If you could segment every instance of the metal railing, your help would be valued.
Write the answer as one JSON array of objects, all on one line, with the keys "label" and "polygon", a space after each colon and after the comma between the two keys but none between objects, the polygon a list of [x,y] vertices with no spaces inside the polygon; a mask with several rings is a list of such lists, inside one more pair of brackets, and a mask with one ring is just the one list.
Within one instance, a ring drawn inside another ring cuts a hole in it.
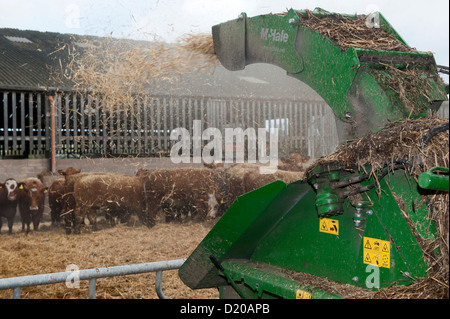
[{"label": "metal railing", "polygon": [[5,289],[13,289],[13,299],[20,299],[21,292],[21,288],[25,287],[61,283],[67,283],[73,280],[89,280],[88,295],[90,299],[96,299],[96,279],[101,278],[118,276],[156,272],[155,289],[157,294],[160,299],[167,299],[162,290],[162,271],[169,270],[179,269],[186,259],[178,259],[176,260],[171,260],[147,263],[126,265],[98,268],[69,271],[54,273],[0,279],[0,290]]}]

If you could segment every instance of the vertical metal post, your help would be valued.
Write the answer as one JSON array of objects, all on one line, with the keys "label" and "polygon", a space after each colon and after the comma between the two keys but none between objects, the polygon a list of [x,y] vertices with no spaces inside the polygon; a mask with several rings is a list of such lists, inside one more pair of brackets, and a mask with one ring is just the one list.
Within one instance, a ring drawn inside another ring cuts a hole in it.
[{"label": "vertical metal post", "polygon": [[20,299],[21,293],[21,288],[19,287],[15,287],[13,290],[13,299]]},{"label": "vertical metal post", "polygon": [[167,298],[163,292],[162,289],[162,271],[160,270],[158,271],[156,271],[155,285],[155,289],[157,294],[160,299],[167,299]]},{"label": "vertical metal post", "polygon": [[50,109],[51,129],[51,143],[50,154],[51,158],[50,165],[50,172],[52,173],[56,173],[56,133],[55,128],[56,130],[55,117],[55,93],[56,92],[52,91],[47,93],[47,97],[50,104],[51,110]]},{"label": "vertical metal post", "polygon": [[13,139],[12,143],[13,149],[13,155],[16,155],[17,147],[17,107],[16,102],[17,104],[16,96],[17,98],[17,93],[15,92],[11,92],[11,104],[12,108],[11,112],[12,118],[12,131]]},{"label": "vertical metal post", "polygon": [[4,121],[3,125],[4,131],[3,130],[4,137],[3,144],[4,142],[3,153],[5,153],[1,155],[6,155],[8,151],[9,148],[8,143],[9,143],[8,136],[8,131],[9,133],[8,126],[9,113],[8,110],[8,92],[3,92],[3,109],[4,115],[3,117]]},{"label": "vertical metal post", "polygon": [[28,151],[26,147],[25,136],[25,113],[26,115],[25,106],[25,93],[21,92],[20,95],[20,108],[21,112],[20,116],[21,136],[21,142],[20,146],[21,154],[28,157]]},{"label": "vertical metal post", "polygon": [[96,299],[96,278],[90,278],[89,280],[89,284],[88,293],[89,299]]}]

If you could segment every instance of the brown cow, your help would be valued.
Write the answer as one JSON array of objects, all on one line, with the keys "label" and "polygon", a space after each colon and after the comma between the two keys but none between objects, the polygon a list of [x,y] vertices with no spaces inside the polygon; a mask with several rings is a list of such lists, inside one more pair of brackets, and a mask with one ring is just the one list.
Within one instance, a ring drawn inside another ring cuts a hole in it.
[{"label": "brown cow", "polygon": [[284,157],[280,158],[280,162],[278,165],[278,169],[288,171],[303,171],[305,170],[304,165],[306,163],[310,160],[310,156],[303,156],[297,153],[293,153],[288,156],[289,157]]},{"label": "brown cow", "polygon": [[[64,185],[62,205],[63,206],[61,215],[63,216],[65,225],[66,233],[70,234],[75,224],[74,215],[75,210],[76,206],[76,202],[74,196],[74,187],[76,182],[85,177],[90,176],[103,176],[109,173],[84,173],[78,173],[70,175],[65,175],[66,177]],[[81,222],[83,224],[84,222],[84,218]],[[108,214],[106,218],[109,218]]]},{"label": "brown cow", "polygon": [[2,217],[6,218],[8,223],[9,234],[12,234],[12,230],[15,216],[16,215],[18,187],[18,184],[16,180],[12,178],[8,178],[4,183],[0,183],[0,232],[1,234],[2,223]]},{"label": "brown cow", "polygon": [[81,169],[76,169],[72,167],[69,167],[65,170],[58,170],[59,174],[64,176],[65,178],[64,186],[62,192],[62,196],[61,211],[60,216],[62,216],[65,224],[66,233],[70,235],[74,222],[74,218],[73,213],[75,209],[75,201],[73,197],[73,191],[74,183],[79,179],[83,177],[88,175],[88,173],[81,173]]},{"label": "brown cow", "polygon": [[277,180],[282,180],[287,183],[299,180],[304,176],[302,172],[289,172],[279,170],[272,174],[260,174],[260,165],[250,164],[235,164],[227,168],[214,166],[210,168],[180,168],[168,170],[151,170],[139,169],[135,175],[143,177],[149,208],[153,210],[152,214],[156,214],[159,209],[163,210],[167,221],[176,219],[180,220],[189,214],[194,219],[201,220],[218,217],[224,213],[239,196]]},{"label": "brown cow", "polygon": [[261,166],[256,164],[238,163],[225,168],[216,167],[215,171],[220,172],[225,176],[222,178],[226,180],[227,195],[224,200],[224,204],[219,207],[219,215],[223,214],[239,196],[254,190],[277,180],[281,180],[288,184],[303,178],[304,174],[303,172],[278,170],[270,174],[261,174],[260,169]]},{"label": "brown cow", "polygon": [[40,220],[41,220],[44,208],[45,193],[46,193],[48,188],[44,187],[44,186],[40,180],[36,178],[26,178],[23,182],[19,183],[19,187],[18,202],[20,213],[22,221],[22,231],[26,230],[25,229],[25,224],[27,227],[26,233],[30,233],[30,223],[33,222],[33,227],[35,231],[38,231]]},{"label": "brown cow", "polygon": [[229,180],[230,188],[230,193],[233,193],[235,198],[240,195],[247,193],[277,180],[281,180],[288,184],[292,182],[300,180],[304,177],[304,173],[297,171],[286,171],[278,169],[274,173],[268,174],[261,174],[259,165],[253,164],[235,164],[225,169],[225,171]]},{"label": "brown cow", "polygon": [[144,185],[140,177],[109,173],[83,176],[73,183],[73,195],[76,205],[74,212],[74,233],[80,233],[80,225],[86,214],[95,231],[97,226],[96,219],[97,209],[118,211],[124,214],[130,215],[135,212],[142,222],[149,227],[153,226],[155,222],[155,216],[147,214],[147,203],[145,198]]},{"label": "brown cow", "polygon": [[179,168],[168,170],[147,170],[141,169],[135,174],[144,178],[144,182],[149,208],[152,210],[151,215],[155,215],[159,209],[163,209],[167,222],[176,219],[180,220],[190,214],[193,219],[202,220],[216,217],[220,205],[225,204],[227,196],[227,184],[223,171],[198,168]]},{"label": "brown cow", "polygon": [[66,179],[73,175],[81,173],[81,169],[77,169],[72,167],[69,167],[64,170],[58,170],[58,173],[65,177],[55,180],[49,188],[49,204],[51,211],[52,224],[60,221],[61,215],[63,215],[65,204],[64,202],[66,194],[65,183]]},{"label": "brown cow", "polygon": [[65,182],[65,178],[61,178],[54,181],[48,189],[49,204],[51,212],[51,221],[52,225],[56,223],[59,223],[61,219],[61,215],[63,207],[63,201]]},{"label": "brown cow", "polygon": [[59,174],[64,176],[67,177],[72,175],[77,174],[81,172],[81,169],[76,169],[72,167],[69,167],[65,170],[58,170],[58,172]]}]

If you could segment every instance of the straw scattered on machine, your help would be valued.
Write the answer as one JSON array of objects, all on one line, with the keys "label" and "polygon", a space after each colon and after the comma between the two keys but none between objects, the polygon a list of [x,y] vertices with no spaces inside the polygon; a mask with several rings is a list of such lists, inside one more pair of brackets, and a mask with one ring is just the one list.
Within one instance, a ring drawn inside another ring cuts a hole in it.
[{"label": "straw scattered on machine", "polygon": [[343,49],[347,49],[351,47],[375,50],[404,51],[409,51],[414,50],[409,48],[389,33],[382,28],[369,28],[366,24],[366,16],[362,15],[355,18],[348,17],[336,14],[329,14],[317,16],[307,9],[305,14],[299,13],[301,20],[301,25],[311,29],[326,37],[330,38],[334,42]]},{"label": "straw scattered on machine", "polygon": [[[370,166],[370,173],[376,177],[386,166],[390,167],[401,162],[415,179],[423,172],[427,171],[433,167],[449,167],[449,129],[436,130],[434,129],[448,125],[448,119],[431,118],[401,121],[387,124],[385,128],[379,132],[373,133],[341,147],[334,152],[317,160],[309,167],[313,168],[319,165],[338,165],[351,169],[365,169]],[[372,297],[377,298],[449,298],[449,245],[449,192],[432,192],[424,195],[424,203],[430,207],[430,218],[435,221],[437,230],[437,238],[432,241],[425,240],[416,234],[416,238],[430,266],[427,276],[419,279],[409,286],[402,286],[382,289]],[[402,198],[396,198],[398,205],[402,209]],[[440,252],[437,258],[433,252],[437,248]],[[415,233],[414,225],[410,224],[413,233]]]}]

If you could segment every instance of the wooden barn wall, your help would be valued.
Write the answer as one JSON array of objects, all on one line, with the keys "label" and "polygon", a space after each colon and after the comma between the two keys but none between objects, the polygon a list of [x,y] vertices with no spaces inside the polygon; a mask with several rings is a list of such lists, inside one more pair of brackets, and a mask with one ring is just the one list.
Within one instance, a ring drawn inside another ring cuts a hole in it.
[{"label": "wooden barn wall", "polygon": [[32,154],[38,156],[44,156],[48,139],[46,126],[47,102],[43,93],[6,91],[0,91],[1,104],[0,117],[0,155],[5,156],[15,156]]},{"label": "wooden barn wall", "polygon": [[[132,156],[137,157],[166,156],[175,142],[170,140],[170,131],[180,127],[188,129],[192,135],[193,120],[201,120],[203,130],[209,127],[218,128],[224,136],[224,128],[255,128],[266,128],[277,127],[279,134],[279,155],[283,156],[294,152],[317,158],[334,150],[338,144],[334,117],[331,110],[324,102],[277,100],[209,98],[203,97],[181,97],[159,96],[145,97],[130,105],[110,106],[97,99],[75,93],[61,93],[56,95],[56,152],[58,158],[101,157]],[[0,113],[0,155],[4,158],[48,158],[50,144],[50,107],[44,93],[34,92],[0,91],[2,109]]]}]

